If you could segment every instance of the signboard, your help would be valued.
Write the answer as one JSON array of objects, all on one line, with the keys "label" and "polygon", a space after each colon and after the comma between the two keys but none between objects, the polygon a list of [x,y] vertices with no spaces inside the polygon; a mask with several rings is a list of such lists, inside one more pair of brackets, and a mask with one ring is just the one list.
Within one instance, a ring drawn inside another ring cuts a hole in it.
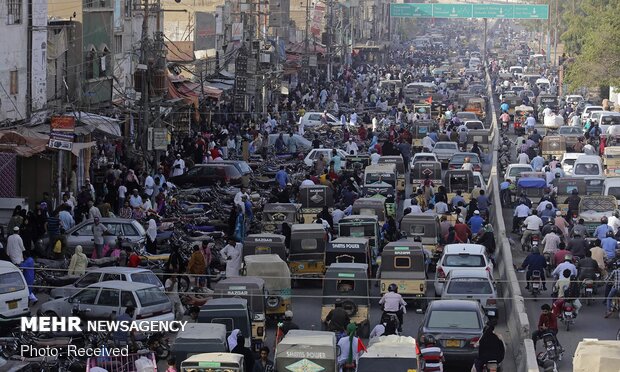
[{"label": "signboard", "polygon": [[48,147],[67,151],[71,151],[74,138],[75,120],[75,116],[54,116],[51,118],[50,133],[50,137]]},{"label": "signboard", "polygon": [[215,36],[216,34],[216,13],[199,12],[195,12],[195,33],[194,40],[195,50],[201,50],[214,49],[216,40]]},{"label": "signboard", "polygon": [[237,41],[242,40],[243,36],[243,23],[233,23],[232,26],[231,37],[233,41]]},{"label": "signboard", "polygon": [[167,150],[168,144],[168,140],[167,135],[168,137],[167,129],[165,128],[153,128],[152,137],[153,150]]},{"label": "signboard", "polygon": [[390,4],[390,17],[413,18],[483,18],[506,19],[536,19],[547,20],[549,16],[549,10],[548,5],[501,4],[421,4],[408,3],[404,4]]}]

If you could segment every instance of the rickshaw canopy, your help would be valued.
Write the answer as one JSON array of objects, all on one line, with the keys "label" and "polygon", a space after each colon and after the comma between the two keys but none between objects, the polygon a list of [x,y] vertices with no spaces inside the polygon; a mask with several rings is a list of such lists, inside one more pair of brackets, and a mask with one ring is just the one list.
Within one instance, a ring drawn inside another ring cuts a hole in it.
[{"label": "rickshaw canopy", "polygon": [[358,263],[369,264],[370,259],[369,242],[368,238],[348,237],[341,237],[330,241],[332,242],[327,243],[325,253],[325,265],[328,266],[335,263]]},{"label": "rickshaw canopy", "polygon": [[473,171],[469,170],[447,170],[445,173],[443,185],[446,187],[446,191],[449,193],[455,192],[459,190],[463,192],[471,192],[475,186],[474,179]]},{"label": "rickshaw canopy", "polygon": [[441,177],[442,167],[441,162],[427,161],[418,161],[412,165],[411,174],[412,183],[421,182],[428,176],[435,183],[442,183]]},{"label": "rickshaw canopy", "polygon": [[221,298],[232,297],[241,298],[247,300],[248,306],[251,312],[256,313],[265,313],[265,305],[264,301],[265,297],[265,280],[259,277],[251,276],[243,276],[223,279],[216,283],[214,287],[214,293],[216,297],[223,297]]},{"label": "rickshaw canopy", "polygon": [[265,233],[259,234],[250,234],[244,239],[243,246],[243,256],[267,254],[277,254],[282,260],[286,261],[286,247],[285,243],[286,239],[284,235]]},{"label": "rickshaw canopy", "polygon": [[396,165],[396,169],[400,175],[405,173],[404,159],[399,155],[397,156],[388,156],[384,155],[379,158],[378,164],[394,164]]},{"label": "rickshaw canopy", "polygon": [[321,208],[325,206],[331,207],[334,205],[333,196],[333,191],[330,187],[323,185],[315,185],[313,186],[301,186],[299,189],[301,203],[303,208]]},{"label": "rickshaw canopy", "polygon": [[381,256],[381,279],[413,279],[425,277],[425,257],[422,244],[418,242],[414,242],[406,240],[399,240],[401,241],[392,242],[385,246]]},{"label": "rickshaw canopy", "polygon": [[368,304],[369,300],[368,273],[368,265],[361,263],[333,263],[327,269],[323,281],[322,304],[334,304],[337,298],[343,298],[358,304]]},{"label": "rickshaw canopy", "polygon": [[272,254],[266,254],[264,255],[253,255],[244,257],[245,267],[247,275],[261,278],[264,280],[265,288],[269,291],[276,291],[291,288],[291,276],[289,268],[286,262],[281,259],[278,255]]},{"label": "rickshaw canopy", "polygon": [[385,205],[383,200],[376,198],[360,198],[355,200],[352,207],[352,214],[357,215],[372,215],[377,216],[380,221],[385,221]]}]

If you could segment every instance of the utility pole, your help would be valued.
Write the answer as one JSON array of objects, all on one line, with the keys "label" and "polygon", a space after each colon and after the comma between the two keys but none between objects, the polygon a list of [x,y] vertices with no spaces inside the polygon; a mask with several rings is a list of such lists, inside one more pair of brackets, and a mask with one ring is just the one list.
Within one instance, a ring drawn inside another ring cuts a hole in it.
[{"label": "utility pole", "polygon": [[329,5],[329,14],[327,32],[327,78],[326,77],[327,82],[331,82],[332,74],[332,63],[333,41],[333,35],[334,37],[333,28],[333,0],[329,0],[328,7]]},{"label": "utility pole", "polygon": [[304,58],[306,66],[306,72],[308,80],[309,80],[310,75],[309,68],[309,43],[310,21],[310,13],[309,0],[306,0],[306,17],[305,38],[305,58]]},{"label": "utility pole", "polygon": [[148,29],[149,7],[149,0],[144,0],[144,15],[142,27],[141,48],[140,62],[144,67],[142,75],[142,89],[141,94],[143,110],[142,115],[142,122],[140,127],[143,128],[138,132],[141,133],[141,138],[143,138],[143,146],[142,150],[145,151],[148,147],[149,140],[148,135],[148,131],[150,119],[149,104],[149,81],[148,76],[150,72],[148,66]]}]

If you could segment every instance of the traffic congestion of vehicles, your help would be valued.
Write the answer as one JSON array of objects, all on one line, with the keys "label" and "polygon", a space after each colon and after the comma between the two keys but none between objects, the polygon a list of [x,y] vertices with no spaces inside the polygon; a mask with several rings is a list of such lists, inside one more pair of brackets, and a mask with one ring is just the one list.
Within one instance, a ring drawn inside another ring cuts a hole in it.
[{"label": "traffic congestion of vehicles", "polygon": [[[502,207],[513,254],[527,306],[533,306],[530,322],[537,362],[546,371],[568,370],[566,359],[576,346],[564,341],[567,332],[605,338],[588,332],[582,314],[592,313],[616,333],[620,299],[619,226],[620,152],[615,145],[616,112],[585,97],[558,93],[558,76],[522,38],[527,35],[498,22],[491,36],[512,41],[509,49],[481,45],[482,24],[449,20],[424,35],[391,45],[385,65],[355,59],[327,85],[321,76],[293,88],[279,107],[295,120],[279,122],[277,109],[262,116],[256,127],[214,126],[203,132],[180,133],[157,169],[150,170],[134,163],[135,171],[122,162],[105,164],[104,176],[66,193],[58,203],[46,197],[29,211],[17,206],[7,226],[0,275],[0,370],[120,371],[150,370],[264,372],[335,371],[518,371],[514,356],[522,346],[511,343],[505,292],[507,279],[498,274],[498,238],[492,224],[496,211]],[[23,316],[80,317],[83,321],[124,319],[133,322],[185,320],[193,324],[176,333],[85,332],[66,334],[24,333],[15,328]],[[20,354],[22,345],[72,345],[128,347],[126,360],[110,356],[81,358],[64,354],[42,359]],[[488,186],[492,167],[500,179],[499,189]],[[495,205],[492,192],[499,192],[502,205]],[[494,149],[491,137],[501,145]]]}]

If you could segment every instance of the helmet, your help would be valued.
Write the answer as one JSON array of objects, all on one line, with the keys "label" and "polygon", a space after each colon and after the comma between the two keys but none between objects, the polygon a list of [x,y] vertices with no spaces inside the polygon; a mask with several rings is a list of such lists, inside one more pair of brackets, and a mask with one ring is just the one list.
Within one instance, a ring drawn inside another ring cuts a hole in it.
[{"label": "helmet", "polygon": [[424,335],[423,339],[424,345],[436,345],[437,342],[434,336],[429,334],[428,335]]},{"label": "helmet", "polygon": [[614,235],[613,231],[608,231],[606,235],[608,237],[613,237]]},{"label": "helmet", "polygon": [[394,283],[393,283],[388,286],[388,291],[391,292],[397,293],[398,291],[398,286]]},{"label": "helmet", "polygon": [[571,254],[567,254],[564,256],[564,260],[567,261],[572,261],[573,257]]},{"label": "helmet", "polygon": [[601,224],[607,224],[608,222],[608,221],[607,217],[602,217],[601,220]]},{"label": "helmet", "polygon": [[578,195],[578,190],[577,189],[573,189],[571,193],[574,195]]}]

